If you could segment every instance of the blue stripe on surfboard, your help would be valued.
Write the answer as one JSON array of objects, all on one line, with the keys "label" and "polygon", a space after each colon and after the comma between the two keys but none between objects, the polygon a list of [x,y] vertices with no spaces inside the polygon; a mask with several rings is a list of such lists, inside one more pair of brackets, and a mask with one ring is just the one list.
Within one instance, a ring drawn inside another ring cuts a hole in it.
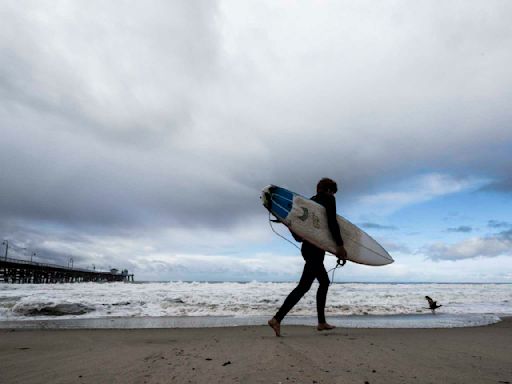
[{"label": "blue stripe on surfboard", "polygon": [[272,211],[272,212],[279,220],[284,221],[286,218],[288,214],[289,213],[285,211],[276,206]]},{"label": "blue stripe on surfboard", "polygon": [[287,200],[282,197],[278,195],[272,195],[272,200],[273,202],[278,204],[284,209],[289,212],[291,209],[293,204],[291,201]]},{"label": "blue stripe on surfboard", "polygon": [[272,195],[280,196],[281,197],[291,202],[293,201],[293,199],[294,193],[286,189],[279,187],[275,186],[272,191]]},{"label": "blue stripe on surfboard", "polygon": [[288,216],[289,212],[290,211],[286,209],[273,199],[272,200],[272,213],[278,217],[278,218],[283,220],[284,219]]},{"label": "blue stripe on surfboard", "polygon": [[293,199],[294,193],[284,188],[280,187],[274,186],[271,193],[272,205],[272,211],[279,219],[284,220],[288,215],[292,207],[293,203]]}]

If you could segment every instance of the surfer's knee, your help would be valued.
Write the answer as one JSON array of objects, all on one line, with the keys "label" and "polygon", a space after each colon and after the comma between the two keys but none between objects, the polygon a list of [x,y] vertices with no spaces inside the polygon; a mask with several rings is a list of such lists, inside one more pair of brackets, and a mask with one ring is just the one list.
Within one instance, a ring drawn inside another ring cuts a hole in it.
[{"label": "surfer's knee", "polygon": [[318,278],[319,286],[326,289],[328,288],[330,284],[330,280],[327,274],[323,274]]},{"label": "surfer's knee", "polygon": [[310,283],[309,281],[307,282],[301,281],[297,286],[294,291],[302,297],[304,295],[308,292],[312,285],[312,280]]},{"label": "surfer's knee", "polygon": [[329,284],[329,280],[327,280],[327,282],[320,283],[318,289],[319,292],[328,291],[330,283]]}]

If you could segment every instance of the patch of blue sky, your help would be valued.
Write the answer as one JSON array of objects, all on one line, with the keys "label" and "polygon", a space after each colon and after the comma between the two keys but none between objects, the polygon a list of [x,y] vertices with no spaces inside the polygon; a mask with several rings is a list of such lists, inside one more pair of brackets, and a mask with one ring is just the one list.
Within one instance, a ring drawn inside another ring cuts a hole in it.
[{"label": "patch of blue sky", "polygon": [[463,191],[441,196],[423,202],[405,206],[383,218],[385,223],[397,227],[396,231],[385,231],[385,234],[377,233],[376,239],[382,241],[384,237],[389,241],[403,244],[412,249],[420,250],[425,245],[434,242],[452,243],[472,237],[483,237],[500,232],[504,228],[495,228],[488,225],[491,220],[502,223],[509,223],[512,216],[512,196],[508,195],[482,191]]},{"label": "patch of blue sky", "polygon": [[428,201],[404,207],[390,215],[388,220],[396,226],[403,228],[409,226],[419,227],[444,233],[447,228],[452,228],[462,226],[470,226],[476,230],[489,231],[488,223],[490,220],[505,221],[512,217],[512,196],[508,197],[503,195],[497,196],[499,194],[480,191],[481,192],[462,192],[438,197]]}]

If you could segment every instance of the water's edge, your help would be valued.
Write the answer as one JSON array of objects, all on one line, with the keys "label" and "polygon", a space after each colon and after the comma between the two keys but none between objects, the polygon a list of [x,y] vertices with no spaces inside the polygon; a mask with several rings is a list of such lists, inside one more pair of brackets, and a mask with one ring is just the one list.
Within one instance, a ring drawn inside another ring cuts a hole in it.
[{"label": "water's edge", "polygon": [[[0,329],[150,329],[189,328],[202,328],[252,326],[265,325],[269,316],[248,316],[244,317],[224,316],[167,316],[165,317],[119,317],[97,318],[11,321],[0,321]],[[332,324],[342,328],[454,328],[484,326],[494,324],[501,321],[500,316],[493,314],[416,314],[414,315],[392,315],[380,316],[376,315],[362,316],[330,316],[328,321]],[[289,316],[283,321],[283,325],[316,325],[316,317],[310,316]]]}]

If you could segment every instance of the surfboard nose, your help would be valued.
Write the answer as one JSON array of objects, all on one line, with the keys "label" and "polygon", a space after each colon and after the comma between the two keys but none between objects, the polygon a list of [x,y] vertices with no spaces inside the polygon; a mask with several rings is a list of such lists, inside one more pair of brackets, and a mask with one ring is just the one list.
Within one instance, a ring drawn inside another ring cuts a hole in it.
[{"label": "surfboard nose", "polygon": [[260,198],[264,207],[269,210],[271,210],[272,202],[271,196],[272,190],[276,187],[273,185],[269,185],[265,187],[262,190]]},{"label": "surfboard nose", "polygon": [[387,256],[389,256],[385,259],[388,261],[382,264],[383,265],[388,265],[394,263],[395,260],[388,254]]},{"label": "surfboard nose", "polygon": [[384,248],[382,248],[383,252],[381,255],[386,261],[385,262],[381,262],[381,265],[388,265],[394,263],[395,260],[393,258]]}]

